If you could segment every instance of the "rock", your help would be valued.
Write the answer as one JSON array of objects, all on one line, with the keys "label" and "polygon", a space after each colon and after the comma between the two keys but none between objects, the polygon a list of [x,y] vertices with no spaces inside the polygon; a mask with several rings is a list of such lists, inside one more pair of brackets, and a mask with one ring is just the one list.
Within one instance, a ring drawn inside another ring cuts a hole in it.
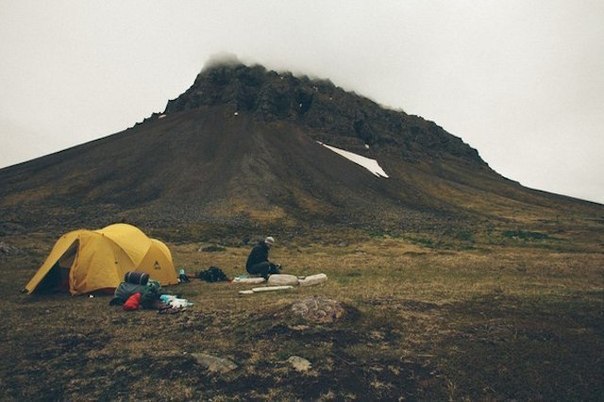
[{"label": "rock", "polygon": [[286,285],[294,286],[298,286],[298,277],[294,275],[286,274],[274,274],[269,276],[268,281],[268,285],[281,286],[288,286]]},{"label": "rock", "polygon": [[310,328],[308,325],[306,325],[300,324],[302,325],[297,325],[289,326],[290,329],[296,331],[302,331],[306,330]]},{"label": "rock", "polygon": [[320,296],[311,296],[292,304],[291,309],[292,313],[301,317],[308,322],[319,323],[332,323],[342,318],[345,314],[346,310],[340,302]]},{"label": "rock", "polygon": [[190,355],[196,359],[198,364],[212,372],[226,373],[235,369],[239,367],[235,363],[228,359],[221,358],[204,353],[194,353]]},{"label": "rock", "polygon": [[321,273],[320,274],[312,275],[299,280],[299,285],[303,287],[316,285],[324,282],[327,281],[327,277],[325,274]]},{"label": "rock", "polygon": [[[299,77],[287,72],[268,71],[262,66],[247,66],[238,62],[233,64],[216,64],[203,69],[191,87],[177,98],[169,101],[163,114],[189,110],[210,105],[230,105],[233,109],[232,113],[244,112],[262,121],[286,120],[293,121],[321,134],[326,143],[334,144],[338,142],[346,141],[359,152],[370,152],[367,148],[374,149],[374,145],[395,144],[408,150],[406,158],[412,160],[428,155],[439,157],[443,154],[449,154],[478,165],[485,165],[477,151],[466,144],[459,138],[448,133],[441,127],[418,116],[409,115],[403,112],[386,109],[370,100],[345,91],[328,80],[313,80],[306,76]],[[340,133],[349,133],[346,138],[341,138]]]},{"label": "rock", "polygon": [[305,372],[309,370],[312,366],[310,362],[307,360],[301,357],[297,356],[290,356],[287,361],[291,364],[294,369],[299,372]]}]

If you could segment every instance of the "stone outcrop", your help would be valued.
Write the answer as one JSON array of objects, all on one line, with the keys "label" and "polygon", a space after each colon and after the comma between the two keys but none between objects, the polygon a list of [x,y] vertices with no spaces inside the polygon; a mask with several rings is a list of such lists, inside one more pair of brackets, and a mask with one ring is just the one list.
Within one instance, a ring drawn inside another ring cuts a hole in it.
[{"label": "stone outcrop", "polygon": [[417,158],[422,154],[438,157],[446,155],[463,158],[469,162],[481,165],[485,164],[476,151],[459,138],[448,133],[441,127],[420,117],[385,108],[369,99],[344,90],[328,80],[313,80],[306,76],[297,77],[290,73],[281,73],[270,71],[259,65],[228,64],[214,65],[203,70],[190,88],[176,99],[169,101],[163,114],[155,114],[152,118],[176,112],[194,109],[204,106],[229,105],[235,113],[243,112],[252,113],[257,119],[267,122],[285,120],[301,124],[316,132],[316,139],[338,145],[346,146],[348,150],[361,149],[366,145],[373,146],[395,145],[403,148],[410,159]]}]

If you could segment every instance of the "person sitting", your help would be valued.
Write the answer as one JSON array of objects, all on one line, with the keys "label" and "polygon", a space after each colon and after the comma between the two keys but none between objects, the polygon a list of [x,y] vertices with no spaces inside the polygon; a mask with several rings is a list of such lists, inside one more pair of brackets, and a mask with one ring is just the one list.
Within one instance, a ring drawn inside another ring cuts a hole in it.
[{"label": "person sitting", "polygon": [[258,242],[251,251],[247,259],[246,265],[246,269],[249,274],[255,275],[259,275],[267,279],[269,275],[280,273],[280,266],[269,261],[268,256],[270,248],[272,247],[275,241],[273,237],[269,236],[263,240]]}]

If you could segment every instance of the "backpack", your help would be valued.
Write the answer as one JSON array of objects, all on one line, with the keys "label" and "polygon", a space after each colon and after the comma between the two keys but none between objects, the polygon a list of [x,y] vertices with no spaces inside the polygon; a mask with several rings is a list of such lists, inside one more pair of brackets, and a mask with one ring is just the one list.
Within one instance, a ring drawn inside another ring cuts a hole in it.
[{"label": "backpack", "polygon": [[207,282],[212,282],[227,281],[228,279],[226,275],[219,267],[212,266],[204,271],[198,272],[198,278]]},{"label": "backpack", "polygon": [[155,301],[159,300],[162,290],[159,282],[153,280],[149,280],[149,281],[141,293],[141,305],[145,308],[152,308]]}]

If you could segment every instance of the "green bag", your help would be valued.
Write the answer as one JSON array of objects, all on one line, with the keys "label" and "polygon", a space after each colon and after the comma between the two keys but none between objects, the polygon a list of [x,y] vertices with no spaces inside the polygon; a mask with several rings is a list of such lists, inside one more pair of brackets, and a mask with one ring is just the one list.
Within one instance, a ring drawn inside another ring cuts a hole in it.
[{"label": "green bag", "polygon": [[149,280],[147,284],[141,292],[141,305],[145,308],[152,308],[155,302],[160,299],[161,291],[161,287],[159,282],[153,280]]}]

